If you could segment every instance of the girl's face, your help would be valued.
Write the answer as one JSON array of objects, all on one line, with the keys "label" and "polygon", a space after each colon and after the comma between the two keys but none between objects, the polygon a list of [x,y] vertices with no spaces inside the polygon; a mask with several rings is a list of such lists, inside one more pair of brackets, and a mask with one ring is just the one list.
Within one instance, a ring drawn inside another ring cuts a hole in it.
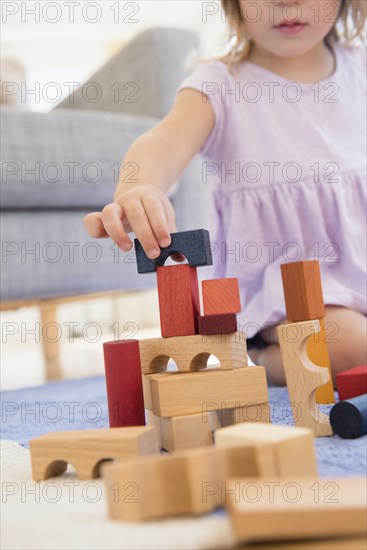
[{"label": "girl's face", "polygon": [[275,55],[282,57],[290,57],[302,55],[313,48],[319,43],[321,43],[335,24],[338,16],[342,0],[239,0],[246,32],[251,36],[255,45]]}]

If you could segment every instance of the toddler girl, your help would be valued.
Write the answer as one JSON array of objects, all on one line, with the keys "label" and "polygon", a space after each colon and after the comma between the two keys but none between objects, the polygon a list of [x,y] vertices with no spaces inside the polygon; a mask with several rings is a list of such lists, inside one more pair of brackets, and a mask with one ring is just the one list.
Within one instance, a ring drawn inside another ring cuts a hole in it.
[{"label": "toddler girl", "polygon": [[176,231],[174,211],[165,193],[195,155],[200,152],[203,158],[203,185],[216,181],[213,198],[216,226],[211,236],[215,246],[215,277],[238,277],[244,310],[240,322],[249,338],[249,354],[255,363],[266,366],[270,382],[285,383],[279,347],[273,327],[286,319],[279,264],[309,259],[319,259],[325,300],[328,344],[333,373],[366,363],[366,147],[366,55],[364,46],[349,44],[353,38],[361,38],[366,16],[366,0],[221,0],[231,31],[230,51],[225,58],[200,64],[180,87],[173,110],[157,125],[133,143],[124,160],[139,165],[138,183],[124,182],[122,170],[113,203],[85,218],[86,228],[92,237],[109,237],[127,252],[132,246],[128,233],[134,230],[149,257],[154,258],[170,243],[170,233]]}]

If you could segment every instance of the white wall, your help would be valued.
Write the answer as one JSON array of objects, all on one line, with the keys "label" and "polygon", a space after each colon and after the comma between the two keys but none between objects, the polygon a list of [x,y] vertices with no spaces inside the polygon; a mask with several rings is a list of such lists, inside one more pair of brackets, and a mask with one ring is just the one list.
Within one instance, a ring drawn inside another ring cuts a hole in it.
[{"label": "white wall", "polygon": [[[163,26],[186,28],[199,32],[203,40],[205,51],[213,53],[222,52],[226,34],[226,25],[219,0],[210,1],[192,0],[142,0],[130,1],[103,0],[11,1],[1,0],[2,39],[2,58],[13,58],[21,62],[27,69],[26,84],[23,84],[18,92],[15,88],[14,93],[20,94],[23,90],[28,108],[45,112],[54,106],[52,100],[58,88],[64,98],[69,93],[65,82],[82,82],[111,56],[120,47],[138,33],[150,27]],[[39,86],[37,97],[26,92]],[[50,82],[56,82],[58,87],[52,88],[45,86]]]}]

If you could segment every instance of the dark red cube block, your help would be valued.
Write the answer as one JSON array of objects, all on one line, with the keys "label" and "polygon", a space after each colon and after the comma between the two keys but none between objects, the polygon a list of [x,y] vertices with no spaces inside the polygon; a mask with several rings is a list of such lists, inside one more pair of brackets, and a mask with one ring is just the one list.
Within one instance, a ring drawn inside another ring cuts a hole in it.
[{"label": "dark red cube block", "polygon": [[235,313],[230,314],[205,315],[198,317],[198,324],[199,334],[203,335],[224,334],[228,334],[237,332],[237,317]]},{"label": "dark red cube block", "polygon": [[336,383],[339,395],[339,399],[342,401],[348,399],[361,395],[367,394],[367,365],[363,366],[358,366],[349,370],[343,372],[336,375]]},{"label": "dark red cube block", "polygon": [[142,382],[142,376],[140,359],[139,344],[138,340],[121,340],[108,342],[103,344],[107,391],[109,418],[110,427],[136,426],[145,425],[145,415]]}]

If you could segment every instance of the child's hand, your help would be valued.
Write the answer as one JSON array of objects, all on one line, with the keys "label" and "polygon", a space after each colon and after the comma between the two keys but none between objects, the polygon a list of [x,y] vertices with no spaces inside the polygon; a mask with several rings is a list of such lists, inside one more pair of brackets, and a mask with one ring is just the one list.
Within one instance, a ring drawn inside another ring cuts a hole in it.
[{"label": "child's hand", "polygon": [[155,186],[146,184],[140,184],[119,194],[114,201],[106,206],[102,211],[89,214],[83,219],[87,231],[91,237],[96,238],[110,237],[123,251],[129,251],[132,247],[132,242],[127,233],[133,231],[141,243],[147,255],[152,259],[157,258],[160,253],[160,247],[167,247],[171,241],[170,233],[176,232],[174,209],[164,192]]}]

